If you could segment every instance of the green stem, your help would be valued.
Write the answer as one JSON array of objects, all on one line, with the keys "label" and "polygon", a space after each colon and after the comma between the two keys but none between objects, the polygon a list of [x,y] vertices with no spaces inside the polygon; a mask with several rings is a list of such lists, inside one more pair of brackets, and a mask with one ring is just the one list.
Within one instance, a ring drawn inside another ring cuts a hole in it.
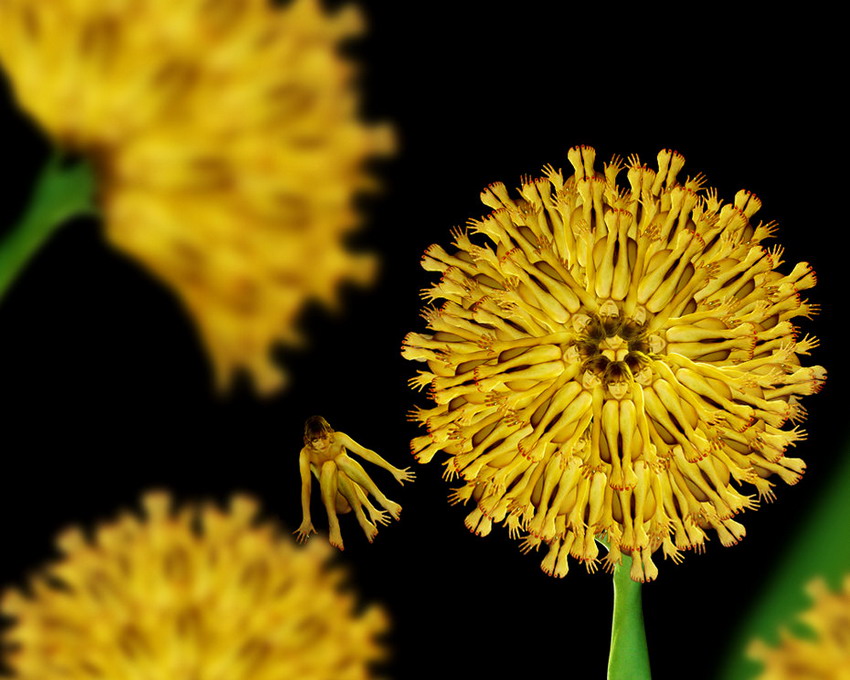
[{"label": "green stem", "polygon": [[59,155],[55,154],[49,160],[37,181],[29,204],[19,222],[0,241],[0,301],[2,299],[25,266],[54,232],[72,217],[97,213],[93,201],[95,182],[91,167],[88,163],[80,162],[67,166]]},{"label": "green stem", "polygon": [[624,555],[620,564],[615,567],[613,576],[614,590],[614,605],[610,651],[607,680],[650,680],[651,676],[641,601],[641,584],[632,581],[629,575],[631,566],[631,558]]}]

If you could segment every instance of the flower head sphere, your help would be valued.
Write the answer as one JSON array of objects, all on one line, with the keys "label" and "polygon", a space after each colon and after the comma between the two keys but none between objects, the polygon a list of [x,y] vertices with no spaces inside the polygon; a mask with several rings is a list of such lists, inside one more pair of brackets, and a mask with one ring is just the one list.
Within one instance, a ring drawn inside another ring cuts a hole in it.
[{"label": "flower head sphere", "polygon": [[341,41],[362,30],[358,13],[351,7],[327,17],[316,0],[294,0],[284,8],[269,0],[183,0],[167,3],[144,0],[62,0],[40,3],[23,0],[0,0],[0,64],[8,75],[16,100],[60,147],[91,157],[98,177],[99,201],[109,242],[139,261],[175,291],[194,319],[213,360],[218,385],[225,388],[237,370],[248,370],[259,390],[269,392],[282,384],[282,375],[269,356],[275,342],[298,342],[293,326],[306,299],[316,298],[333,305],[340,281],[368,282],[374,272],[373,257],[346,252],[341,239],[359,221],[351,201],[357,192],[374,186],[363,165],[369,157],[389,151],[391,139],[388,128],[367,126],[358,120],[352,66],[337,53]]},{"label": "flower head sphere", "polygon": [[79,529],[68,530],[58,542],[65,557],[33,580],[28,597],[13,589],[5,593],[1,612],[18,620],[4,635],[13,646],[6,659],[21,680],[87,679],[190,678],[198,680],[273,680],[298,677],[307,680],[360,680],[370,677],[369,664],[383,657],[384,647],[375,639],[388,628],[384,612],[375,606],[357,614],[353,595],[340,589],[341,571],[326,567],[331,549],[317,540],[302,548],[267,524],[255,525],[256,503],[247,497],[234,497],[229,514],[210,506],[187,506],[172,514],[168,495],[158,493],[145,496],[146,522],[129,513],[98,527],[90,543]]},{"label": "flower head sphere", "polygon": [[807,589],[813,601],[812,607],[799,618],[813,634],[806,638],[797,637],[786,631],[782,632],[779,646],[771,647],[761,641],[753,642],[749,651],[751,658],[762,661],[764,668],[757,680],[795,680],[801,678],[810,678],[820,680],[850,680],[850,575],[844,578],[843,589],[838,592],[831,592],[823,581],[816,581],[810,584]]},{"label": "flower head sphere", "polygon": [[[812,337],[800,338],[791,319],[818,311],[800,295],[817,282],[810,266],[802,262],[786,274],[778,272],[783,250],[759,245],[777,226],[750,222],[761,201],[745,190],[725,205],[700,177],[678,182],[683,156],[666,149],[659,154],[657,172],[631,156],[626,163],[616,157],[598,173],[593,148],[579,146],[568,153],[575,174],[568,178],[548,165],[542,178],[525,178],[516,199],[500,183],[489,185],[481,197],[494,212],[455,232],[452,252],[432,244],[422,259],[423,268],[443,274],[440,281],[422,294],[427,301],[446,301],[423,312],[430,332],[408,334],[401,354],[429,365],[410,384],[428,390],[435,408],[415,408],[410,416],[429,430],[410,444],[416,459],[428,463],[438,450],[447,453],[445,477],[464,481],[451,500],[476,502],[465,524],[479,536],[489,533],[494,522],[506,523],[512,538],[523,536],[522,551],[548,544],[543,570],[558,577],[567,574],[569,554],[594,570],[598,554],[595,538],[607,538],[606,568],[618,563],[623,552],[633,556],[631,578],[641,581],[657,577],[652,555],[661,546],[665,556],[680,562],[683,550],[703,551],[709,529],[727,546],[738,542],[746,533],[734,516],[759,504],[755,496],[739,492],[740,483],[753,484],[760,498],[772,500],[772,474],[793,485],[805,470],[803,460],[784,456],[787,448],[806,436],[798,427],[782,429],[787,420],[796,424],[806,416],[799,397],[819,390],[826,375],[822,367],[803,368],[798,359],[818,344]],[[616,180],[625,169],[626,187]]]}]

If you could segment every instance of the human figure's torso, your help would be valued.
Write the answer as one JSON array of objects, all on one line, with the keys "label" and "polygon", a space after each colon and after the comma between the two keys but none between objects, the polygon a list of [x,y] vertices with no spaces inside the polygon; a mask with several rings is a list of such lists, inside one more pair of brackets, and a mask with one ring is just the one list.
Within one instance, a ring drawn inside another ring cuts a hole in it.
[{"label": "human figure's torso", "polygon": [[321,469],[325,462],[333,461],[339,456],[347,453],[336,431],[331,436],[331,443],[323,450],[317,450],[310,446],[306,446],[301,450],[306,453],[309,461],[311,470],[316,478],[319,479]]}]

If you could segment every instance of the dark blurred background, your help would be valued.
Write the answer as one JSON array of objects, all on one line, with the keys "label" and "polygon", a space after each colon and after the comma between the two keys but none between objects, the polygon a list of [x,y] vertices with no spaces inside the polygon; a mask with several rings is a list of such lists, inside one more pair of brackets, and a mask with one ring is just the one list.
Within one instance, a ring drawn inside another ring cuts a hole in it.
[{"label": "dark blurred background", "polygon": [[[847,245],[844,174],[837,165],[847,146],[838,132],[837,47],[819,19],[805,15],[766,17],[739,11],[594,6],[526,1],[505,9],[488,2],[383,3],[362,1],[369,35],[348,49],[361,63],[365,118],[395,123],[401,143],[397,158],[378,167],[386,192],[363,204],[367,220],[351,246],[377,252],[384,264],[372,290],[343,289],[338,314],[310,305],[301,319],[308,345],[278,352],[292,379],[287,393],[263,402],[243,383],[223,398],[213,394],[207,355],[171,293],[130,260],[106,245],[96,220],[80,220],[63,229],[35,259],[0,306],[0,530],[3,538],[0,583],[22,583],[28,571],[55,556],[52,537],[70,523],[92,524],[135,502],[143,489],[170,488],[181,498],[226,498],[236,490],[260,497],[267,515],[294,529],[300,522],[298,455],[304,418],[316,413],[398,466],[414,465],[407,441],[421,432],[405,416],[412,403],[428,403],[405,386],[419,366],[402,360],[398,349],[406,332],[423,329],[418,291],[434,279],[419,268],[419,255],[431,242],[449,243],[449,229],[488,212],[478,199],[480,189],[496,180],[513,187],[548,163],[571,172],[565,152],[576,143],[594,145],[601,161],[635,153],[651,163],[660,148],[674,147],[688,160],[681,176],[704,173],[726,202],[742,187],[755,192],[764,203],[759,219],[779,221],[787,272],[798,260],[812,262],[820,281],[808,297],[822,306],[821,317],[801,325],[823,341],[810,360],[829,368],[824,392],[806,399],[808,440],[789,453],[806,459],[809,471],[795,488],[777,484],[777,502],[742,516],[749,535],[739,546],[725,550],[713,536],[705,556],[689,555],[681,566],[659,560],[660,578],[643,589],[653,677],[712,680],[734,623],[747,611],[802,517],[844,451],[847,366],[842,344]],[[346,549],[342,557],[365,600],[384,602],[393,619],[391,678],[503,677],[604,678],[609,643],[612,587],[607,574],[589,575],[574,562],[566,579],[549,579],[538,567],[543,552],[525,557],[500,526],[482,540],[463,528],[466,508],[448,506],[439,455],[430,466],[416,466],[417,482],[402,488],[380,469],[372,477],[405,512],[369,546],[351,515],[342,519]],[[46,147],[33,127],[12,109],[5,83],[0,94],[0,224],[5,230],[26,203],[29,184],[46,157]],[[316,487],[313,506],[316,527],[327,526]]]}]

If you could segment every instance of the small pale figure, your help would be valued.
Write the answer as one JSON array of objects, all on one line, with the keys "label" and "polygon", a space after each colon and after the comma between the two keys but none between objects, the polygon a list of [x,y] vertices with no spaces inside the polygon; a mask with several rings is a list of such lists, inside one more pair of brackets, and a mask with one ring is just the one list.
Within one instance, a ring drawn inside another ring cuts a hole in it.
[{"label": "small pale figure", "polygon": [[[338,516],[353,511],[369,542],[373,541],[378,531],[377,524],[389,524],[391,518],[398,519],[402,509],[401,505],[390,500],[382,493],[359,463],[349,456],[348,452],[355,453],[365,460],[389,471],[400,484],[416,479],[410,468],[401,469],[392,465],[376,453],[360,445],[344,433],[335,431],[322,416],[312,416],[305,422],[304,445],[300,452],[299,464],[301,481],[302,523],[295,533],[299,542],[306,541],[310,534],[316,532],[311,520],[310,505],[312,482],[310,477],[311,471],[320,484],[322,500],[327,512],[329,523],[329,542],[340,550],[344,549]],[[383,510],[375,507],[369,499],[369,493]]]}]

